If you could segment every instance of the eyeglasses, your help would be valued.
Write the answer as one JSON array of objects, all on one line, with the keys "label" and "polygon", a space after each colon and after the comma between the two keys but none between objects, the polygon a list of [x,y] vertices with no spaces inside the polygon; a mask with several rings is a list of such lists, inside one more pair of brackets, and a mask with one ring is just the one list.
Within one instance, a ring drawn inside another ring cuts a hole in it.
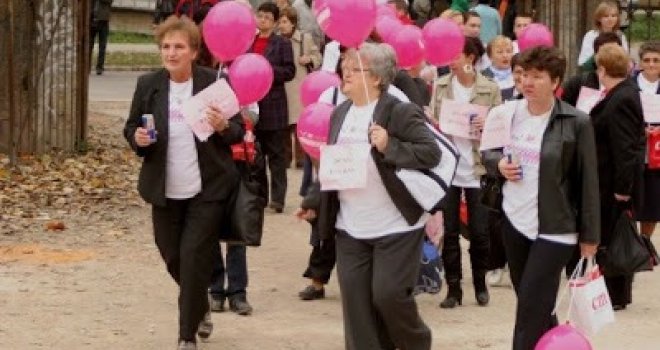
[{"label": "eyeglasses", "polygon": [[642,61],[644,63],[652,63],[650,62],[656,63],[660,63],[660,58],[650,58],[646,57],[648,58],[643,58]]}]

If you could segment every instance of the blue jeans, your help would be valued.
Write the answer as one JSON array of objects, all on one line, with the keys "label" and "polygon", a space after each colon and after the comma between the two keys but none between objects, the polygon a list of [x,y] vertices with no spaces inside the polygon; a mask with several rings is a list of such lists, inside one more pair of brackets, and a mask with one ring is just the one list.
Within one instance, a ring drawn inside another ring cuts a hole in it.
[{"label": "blue jeans", "polygon": [[[246,246],[227,244],[226,263],[223,261],[221,244],[217,244],[213,250],[213,266],[211,284],[209,290],[212,297],[216,299],[220,299],[224,297],[228,297],[239,294],[245,294],[248,283],[247,261],[246,254]],[[227,277],[227,284],[225,284],[225,274]]]}]

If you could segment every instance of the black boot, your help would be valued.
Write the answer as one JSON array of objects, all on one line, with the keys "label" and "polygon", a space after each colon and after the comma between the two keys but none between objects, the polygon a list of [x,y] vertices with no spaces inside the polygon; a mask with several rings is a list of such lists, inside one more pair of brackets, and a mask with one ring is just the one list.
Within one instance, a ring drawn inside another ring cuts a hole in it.
[{"label": "black boot", "polygon": [[460,280],[455,281],[447,281],[448,286],[448,290],[446,298],[440,303],[440,308],[454,308],[458,305],[462,305],[463,292],[460,285]]},{"label": "black boot", "polygon": [[486,306],[489,302],[489,293],[486,284],[485,278],[486,270],[478,270],[473,272],[473,283],[475,291],[475,297],[478,305],[482,306]]}]

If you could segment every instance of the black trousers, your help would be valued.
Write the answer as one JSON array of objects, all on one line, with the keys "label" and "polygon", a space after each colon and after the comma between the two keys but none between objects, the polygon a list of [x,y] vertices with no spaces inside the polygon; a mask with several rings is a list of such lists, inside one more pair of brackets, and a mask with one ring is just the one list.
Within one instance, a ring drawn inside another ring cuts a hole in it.
[{"label": "black trousers", "polygon": [[419,273],[423,235],[423,228],[415,231],[389,235],[374,239],[356,239],[344,232],[339,232],[336,237],[337,259],[337,274],[342,297],[342,303],[344,319],[345,347],[348,350],[386,349],[427,350],[431,348],[431,332],[419,315],[416,302],[412,294]]},{"label": "black trousers", "polygon": [[445,269],[445,275],[448,283],[462,281],[461,250],[459,242],[460,238],[460,203],[462,191],[465,191],[466,202],[468,211],[468,227],[470,234],[470,244],[469,251],[471,264],[473,273],[477,272],[484,273],[488,269],[489,249],[489,238],[487,230],[488,211],[480,202],[480,195],[481,189],[477,188],[463,188],[451,186],[448,191],[444,200],[445,207],[444,214],[445,235],[442,253],[443,265]]},{"label": "black trousers", "polygon": [[[91,57],[91,53],[94,46],[96,36],[98,35],[98,39],[99,47],[97,60],[96,67],[97,70],[104,70],[104,65],[106,53],[106,48],[108,40],[109,32],[109,21],[95,21],[91,24],[90,39],[90,57]],[[91,66],[91,59],[90,60],[90,68]]]},{"label": "black trousers", "polygon": [[174,200],[168,199],[165,207],[152,206],[152,218],[156,244],[170,274],[179,286],[179,339],[193,341],[200,322],[209,308],[207,294],[207,289],[211,281],[212,263],[212,250],[217,241],[215,230],[219,227],[221,215],[225,208],[225,202],[206,202],[196,197],[186,200]]},{"label": "black trousers", "polygon": [[327,284],[331,276],[332,271],[334,268],[336,260],[336,244],[334,239],[326,239],[324,240],[320,240],[313,245],[313,248],[309,258],[308,266],[303,275],[303,277],[309,278],[322,283]]},{"label": "black trousers", "polygon": [[535,345],[544,333],[558,324],[557,317],[551,314],[555,305],[563,269],[571,258],[577,246],[552,242],[539,238],[534,241],[529,239],[514,228],[505,215],[502,221],[503,240],[509,265],[511,279],[517,296],[516,319],[513,340],[513,350],[534,350]]},{"label": "black trousers", "polygon": [[504,268],[507,262],[505,249],[503,244],[502,233],[502,218],[503,214],[488,210],[488,217],[489,249],[489,255],[488,270],[492,270]]},{"label": "black trousers", "polygon": [[210,288],[210,293],[214,298],[219,299],[225,297],[230,297],[237,294],[245,294],[248,284],[247,258],[246,253],[247,248],[243,245],[227,244],[226,254],[226,258],[223,260],[222,248],[221,244],[217,244],[213,249],[213,258],[212,281]]},{"label": "black trousers", "polygon": [[[263,153],[266,158],[270,172],[270,201],[284,206],[287,187],[287,175],[286,171],[287,165],[287,153],[285,143],[289,138],[289,129],[283,129],[281,130],[255,130],[255,134],[257,139],[260,143]],[[261,174],[265,177],[267,175]]]}]

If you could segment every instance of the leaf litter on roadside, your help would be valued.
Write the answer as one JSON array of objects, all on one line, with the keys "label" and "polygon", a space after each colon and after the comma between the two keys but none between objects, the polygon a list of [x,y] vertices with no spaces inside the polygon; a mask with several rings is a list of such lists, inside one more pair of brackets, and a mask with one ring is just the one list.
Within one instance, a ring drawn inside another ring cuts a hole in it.
[{"label": "leaf litter on roadside", "polygon": [[118,212],[123,212],[131,207],[143,205],[136,191],[137,174],[139,167],[139,160],[128,147],[120,132],[120,127],[114,119],[109,126],[108,121],[95,125],[90,125],[88,131],[87,150],[84,154],[60,152],[56,151],[41,156],[21,156],[17,166],[10,167],[7,155],[0,153],[0,233],[7,234],[15,233],[36,224],[47,230],[60,231],[67,227],[65,219],[72,216],[100,215],[107,218]]}]

